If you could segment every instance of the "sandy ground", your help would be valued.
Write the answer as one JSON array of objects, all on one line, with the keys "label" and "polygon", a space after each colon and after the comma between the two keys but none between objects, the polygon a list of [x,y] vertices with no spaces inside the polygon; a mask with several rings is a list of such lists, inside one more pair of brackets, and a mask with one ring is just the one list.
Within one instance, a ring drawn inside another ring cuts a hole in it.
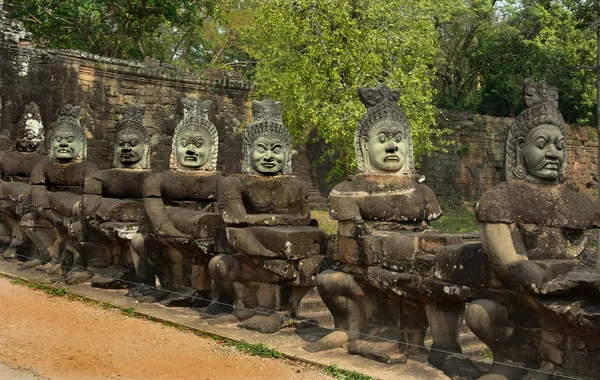
[{"label": "sandy ground", "polygon": [[21,285],[15,285],[5,278],[0,278],[0,370],[0,374],[16,370],[28,372],[33,376],[24,378],[53,379],[242,379],[331,379],[319,370],[303,364],[282,359],[267,359],[243,354],[232,348],[193,334],[137,318],[126,316],[115,310],[105,309],[58,297],[53,297]]}]

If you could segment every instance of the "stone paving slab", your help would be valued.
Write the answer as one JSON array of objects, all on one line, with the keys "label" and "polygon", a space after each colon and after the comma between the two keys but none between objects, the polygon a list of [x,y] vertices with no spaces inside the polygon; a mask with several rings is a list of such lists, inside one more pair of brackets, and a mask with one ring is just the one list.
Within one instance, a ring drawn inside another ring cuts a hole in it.
[{"label": "stone paving slab", "polygon": [[387,380],[400,379],[404,380],[441,379],[449,379],[446,375],[426,363],[408,359],[407,364],[398,364],[388,365],[348,354],[346,350],[340,348],[323,352],[309,353],[302,348],[311,340],[328,332],[326,329],[314,328],[297,330],[293,328],[285,328],[274,334],[265,334],[236,327],[237,322],[217,325],[211,323],[211,319],[203,319],[202,309],[198,309],[178,307],[168,307],[158,304],[142,304],[124,296],[127,290],[109,290],[92,287],[88,284],[68,285],[62,282],[62,277],[48,275],[39,271],[29,270],[19,270],[16,263],[0,260],[0,274],[10,277],[42,283],[52,282],[58,287],[64,288],[70,293],[100,302],[106,302],[120,308],[132,308],[138,313],[192,329],[202,333],[206,333],[233,340],[239,341],[243,340],[252,344],[262,343],[271,348],[278,350],[291,359],[327,367],[332,364],[336,364],[339,368],[362,373],[377,379]]}]

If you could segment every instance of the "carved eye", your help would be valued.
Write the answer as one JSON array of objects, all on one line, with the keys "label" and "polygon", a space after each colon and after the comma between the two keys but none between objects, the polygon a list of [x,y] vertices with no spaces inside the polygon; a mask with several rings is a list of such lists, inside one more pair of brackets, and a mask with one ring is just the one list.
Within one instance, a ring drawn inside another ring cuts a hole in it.
[{"label": "carved eye", "polygon": [[275,147],[273,150],[274,153],[276,154],[280,154],[282,150],[281,147]]},{"label": "carved eye", "polygon": [[70,143],[72,143],[74,141],[75,137],[74,136],[70,136],[67,138],[65,139]]},{"label": "carved eye", "polygon": [[136,138],[134,138],[130,141],[130,145],[133,147],[137,146],[139,142]]},{"label": "carved eye", "polygon": [[181,140],[181,144],[183,147],[187,147],[189,144],[188,140],[186,138],[182,138]]},{"label": "carved eye", "polygon": [[55,136],[55,140],[56,142],[60,142],[62,141],[62,137],[60,136]]},{"label": "carved eye", "polygon": [[119,146],[121,147],[125,145],[125,142],[123,140],[119,140],[118,143]]},{"label": "carved eye", "polygon": [[386,139],[385,136],[381,135],[378,138],[379,143],[384,143]]},{"label": "carved eye", "polygon": [[266,150],[264,149],[266,148],[260,147],[259,147],[258,146],[257,151],[262,154],[263,152],[264,154]]},{"label": "carved eye", "polygon": [[565,147],[564,141],[561,141],[556,144],[556,149],[560,151],[562,151]]},{"label": "carved eye", "polygon": [[204,145],[204,141],[200,139],[196,141],[194,145],[198,148],[200,148]]},{"label": "carved eye", "polygon": [[541,142],[537,144],[536,145],[539,150],[540,148],[540,150],[545,148],[546,144],[546,143]]},{"label": "carved eye", "polygon": [[402,141],[402,136],[399,132],[397,135],[396,133],[395,140],[398,144],[399,143]]}]

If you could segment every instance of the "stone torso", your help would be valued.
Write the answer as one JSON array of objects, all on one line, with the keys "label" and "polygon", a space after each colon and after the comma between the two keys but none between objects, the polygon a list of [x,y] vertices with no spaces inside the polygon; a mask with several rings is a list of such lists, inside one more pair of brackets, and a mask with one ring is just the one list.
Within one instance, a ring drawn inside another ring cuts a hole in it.
[{"label": "stone torso", "polygon": [[86,176],[91,174],[97,170],[97,166],[91,163],[79,161],[65,164],[48,160],[46,163],[36,166],[32,175],[31,180],[32,184],[45,183],[48,187],[67,188],[79,188],[83,187],[84,181]]},{"label": "stone torso", "polygon": [[585,247],[586,239],[584,231],[594,226],[597,206],[587,197],[568,185],[548,186],[528,183],[521,181],[508,181],[487,192],[482,196],[478,205],[476,215],[478,222],[491,223],[503,223],[514,225],[516,234],[513,239],[518,253],[525,255],[534,260],[555,259],[568,259],[576,257],[582,252]]},{"label": "stone torso", "polygon": [[102,197],[119,198],[142,198],[143,183],[149,175],[154,174],[150,171],[141,169],[139,170],[133,169],[108,169],[96,173],[92,176],[102,183]]},{"label": "stone torso", "polygon": [[208,205],[217,201],[217,184],[221,174],[217,172],[200,172],[188,173],[181,171],[170,171],[158,174],[161,176],[160,193],[166,206],[172,206],[196,209],[203,209]]},{"label": "stone torso", "polygon": [[221,187],[224,192],[240,192],[244,206],[248,214],[282,214],[299,216],[303,216],[306,212],[306,206],[307,194],[306,183],[301,179],[295,176],[284,176],[264,177],[243,174],[229,176]]},{"label": "stone torso", "polygon": [[337,220],[362,220],[369,223],[391,222],[400,223],[413,223],[428,222],[441,217],[441,211],[436,197],[430,188],[415,181],[413,176],[369,175],[355,175],[334,187],[329,196],[331,217]]},{"label": "stone torso", "polygon": [[37,153],[13,152],[6,152],[1,156],[2,164],[1,163],[2,171],[2,179],[6,181],[27,181],[31,174],[34,167],[38,164],[47,159],[47,156]]}]

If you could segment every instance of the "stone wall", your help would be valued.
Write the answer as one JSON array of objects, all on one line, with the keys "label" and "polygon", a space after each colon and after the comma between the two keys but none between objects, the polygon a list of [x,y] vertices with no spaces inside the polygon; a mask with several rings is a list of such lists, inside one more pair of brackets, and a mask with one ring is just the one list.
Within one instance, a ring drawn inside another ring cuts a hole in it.
[{"label": "stone wall", "polygon": [[103,168],[111,167],[113,151],[114,125],[119,118],[120,106],[133,103],[146,105],[145,123],[152,137],[152,167],[157,170],[167,169],[171,147],[172,134],[177,123],[183,116],[182,97],[195,97],[214,100],[208,115],[219,131],[219,169],[226,172],[239,172],[241,156],[241,139],[240,130],[251,118],[250,98],[254,83],[225,76],[215,78],[188,75],[158,64],[154,68],[141,63],[104,58],[76,51],[34,49],[29,43],[4,40],[0,42],[0,123],[3,134],[11,140],[25,105],[33,101],[39,105],[46,130],[56,118],[63,104],[68,103],[81,107],[81,123],[88,135],[88,159]]},{"label": "stone wall", "polygon": [[[478,196],[498,183],[503,177],[503,148],[506,130],[514,119],[471,114],[460,111],[444,111],[438,120],[439,125],[452,131],[448,138],[456,143],[448,147],[448,153],[435,153],[428,157],[420,157],[420,173],[425,175],[427,185],[431,187],[438,196]],[[590,127],[581,127],[573,128],[567,125],[568,170],[567,168],[568,181],[596,200],[598,187],[597,170],[598,148],[597,131]]]}]

